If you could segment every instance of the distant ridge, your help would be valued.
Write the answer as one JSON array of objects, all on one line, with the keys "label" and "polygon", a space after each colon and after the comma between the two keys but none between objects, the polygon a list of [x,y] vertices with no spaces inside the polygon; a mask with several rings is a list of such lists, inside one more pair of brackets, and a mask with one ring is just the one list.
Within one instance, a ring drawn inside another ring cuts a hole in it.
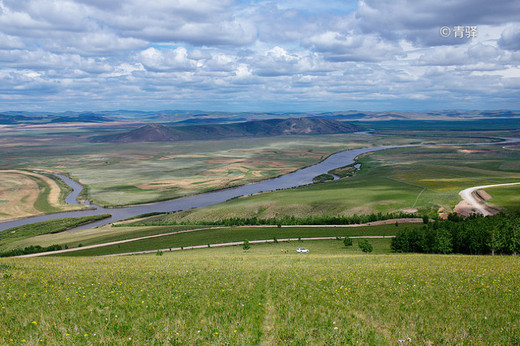
[{"label": "distant ridge", "polygon": [[290,119],[273,119],[227,124],[214,124],[179,126],[174,127],[170,126],[155,124],[151,124],[140,127],[124,133],[92,137],[90,139],[91,142],[125,143],[140,142],[155,142],[196,140],[219,139],[242,137],[263,137],[287,135],[325,134],[346,133],[364,130],[361,127],[351,124],[334,120],[314,118],[292,118]]}]

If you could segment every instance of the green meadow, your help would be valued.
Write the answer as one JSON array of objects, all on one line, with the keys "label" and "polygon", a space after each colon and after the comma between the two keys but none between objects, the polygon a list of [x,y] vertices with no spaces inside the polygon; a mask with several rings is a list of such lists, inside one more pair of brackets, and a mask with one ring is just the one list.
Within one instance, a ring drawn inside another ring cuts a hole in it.
[{"label": "green meadow", "polygon": [[496,187],[485,190],[493,198],[488,203],[516,212],[520,211],[520,186],[512,186],[500,187]]},{"label": "green meadow", "polygon": [[[280,228],[274,227],[228,227],[195,231],[162,236],[134,241],[125,243],[82,250],[61,254],[61,256],[94,256],[141,251],[165,249],[202,245],[208,245],[232,242],[241,242],[245,240],[267,240],[274,241],[274,239],[324,237],[367,236],[395,236],[400,229],[420,227],[422,224],[404,225],[397,226],[393,225],[358,227],[349,228],[339,227],[284,227]],[[162,227],[163,233],[168,233],[169,227]],[[68,247],[73,247],[78,243],[73,243]],[[389,241],[386,249],[390,249]],[[34,242],[37,240],[33,239],[30,241]],[[56,237],[52,240],[56,241]]]},{"label": "green meadow", "polygon": [[402,340],[415,344],[517,344],[520,340],[519,312],[520,298],[520,260],[513,256],[462,256],[383,254],[364,255],[354,248],[346,249],[341,241],[303,242],[312,251],[307,254],[296,254],[292,242],[290,254],[281,253],[279,249],[287,244],[254,244],[246,253],[241,247],[205,249],[165,253],[161,256],[153,255],[102,258],[82,257],[69,258],[49,257],[29,259],[0,259],[0,344],[231,344],[236,345],[271,344],[367,344],[392,345]]},{"label": "green meadow", "polygon": [[0,143],[10,149],[0,152],[0,160],[4,169],[46,169],[67,174],[87,187],[89,199],[101,205],[111,206],[136,204],[168,199],[230,187],[266,179],[290,172],[318,162],[334,152],[369,146],[430,143],[468,142],[475,140],[456,132],[450,137],[409,136],[406,132],[398,136],[385,137],[351,134],[294,136],[204,141],[137,143],[90,143],[87,138],[111,131],[107,128],[51,129],[27,129],[22,130],[10,129],[4,131]]},{"label": "green meadow", "polygon": [[[198,222],[204,220],[216,220],[233,217],[245,218],[250,217],[267,218],[289,216],[302,217],[313,215],[358,215],[379,212],[385,213],[416,210],[421,214],[435,215],[441,208],[449,212],[462,200],[458,194],[464,188],[480,185],[506,183],[520,181],[520,152],[497,146],[485,146],[434,146],[428,147],[391,149],[364,155],[358,158],[361,168],[353,177],[342,178],[335,181],[304,186],[292,189],[265,193],[238,198],[216,205],[174,213],[169,215],[153,217],[153,221]],[[518,206],[515,190],[508,188],[488,190],[491,195],[497,195],[497,204],[509,208]]]}]

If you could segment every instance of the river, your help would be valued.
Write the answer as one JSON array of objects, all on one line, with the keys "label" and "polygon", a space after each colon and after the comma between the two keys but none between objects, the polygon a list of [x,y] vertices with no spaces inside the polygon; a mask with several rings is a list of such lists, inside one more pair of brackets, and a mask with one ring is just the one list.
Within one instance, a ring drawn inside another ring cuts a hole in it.
[{"label": "river", "polygon": [[[427,145],[399,145],[397,146],[384,146],[347,150],[333,154],[319,163],[282,176],[237,187],[205,193],[159,202],[126,207],[106,208],[92,204],[93,209],[78,211],[64,212],[31,217],[0,223],[0,231],[13,227],[66,217],[76,217],[106,214],[112,214],[110,218],[105,219],[75,228],[74,230],[90,228],[107,224],[143,214],[155,212],[174,212],[221,203],[233,198],[257,193],[290,188],[310,184],[313,178],[328,171],[354,163],[355,157],[365,153],[387,149],[426,146]],[[77,204],[77,198],[83,187],[73,180],[65,176],[56,174],[74,190],[66,197],[65,201],[70,204]],[[503,142],[485,143],[455,143],[442,145],[474,145],[507,144],[520,142],[519,138],[501,138]]]}]

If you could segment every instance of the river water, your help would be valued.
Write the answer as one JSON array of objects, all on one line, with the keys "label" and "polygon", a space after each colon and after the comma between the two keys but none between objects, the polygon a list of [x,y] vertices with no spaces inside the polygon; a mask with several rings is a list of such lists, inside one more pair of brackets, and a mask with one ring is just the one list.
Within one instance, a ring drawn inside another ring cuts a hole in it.
[{"label": "river water", "polygon": [[[86,229],[111,223],[142,214],[156,212],[170,212],[179,211],[221,203],[233,198],[257,193],[290,188],[310,184],[315,176],[325,173],[333,169],[354,163],[355,157],[365,153],[387,149],[424,146],[425,145],[402,145],[398,146],[385,146],[348,150],[336,153],[321,162],[286,175],[237,187],[159,202],[133,206],[114,208],[106,208],[91,204],[92,209],[79,211],[65,212],[31,217],[0,223],[0,231],[13,227],[44,221],[68,217],[76,217],[106,214],[112,214],[110,218],[105,219],[75,228],[74,229]],[[70,204],[77,204],[77,198],[83,187],[73,180],[65,176],[56,174],[74,190],[66,197],[65,201]],[[503,142],[487,143],[456,143],[443,145],[472,145],[507,144],[520,142],[518,138],[501,138]]]}]

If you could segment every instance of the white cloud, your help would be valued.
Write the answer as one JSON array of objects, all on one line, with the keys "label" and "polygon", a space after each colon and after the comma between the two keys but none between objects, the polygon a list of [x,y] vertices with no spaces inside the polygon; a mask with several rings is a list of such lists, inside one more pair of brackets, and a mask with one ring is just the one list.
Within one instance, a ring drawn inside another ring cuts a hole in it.
[{"label": "white cloud", "polygon": [[[139,0],[117,1],[87,0],[0,0],[0,96],[3,107],[44,105],[85,106],[136,108],[157,104],[157,108],[206,108],[233,106],[239,108],[257,107],[287,109],[292,107],[327,108],[385,107],[401,109],[415,105],[438,108],[437,103],[450,108],[466,107],[470,100],[475,104],[502,104],[501,108],[516,107],[520,94],[517,77],[520,60],[520,21],[517,16],[520,10],[519,1],[505,0],[497,3],[481,0],[464,0],[453,2],[364,0],[349,2],[334,0],[326,3],[307,0],[254,1],[210,0]],[[440,37],[439,30],[442,25],[478,25],[478,38],[467,40]]]}]

